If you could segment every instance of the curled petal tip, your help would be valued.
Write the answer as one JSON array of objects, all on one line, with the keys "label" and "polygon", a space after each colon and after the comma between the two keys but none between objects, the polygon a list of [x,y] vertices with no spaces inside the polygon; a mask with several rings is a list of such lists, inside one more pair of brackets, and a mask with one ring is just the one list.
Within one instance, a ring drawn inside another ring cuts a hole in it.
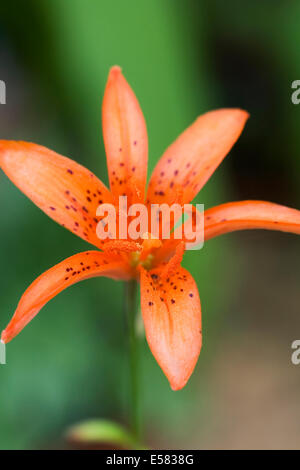
[{"label": "curled petal tip", "polygon": [[182,382],[184,383],[174,383],[170,382],[170,386],[172,391],[178,391],[182,389],[183,389],[187,382],[187,381]]},{"label": "curled petal tip", "polygon": [[239,108],[221,108],[221,109],[214,111],[212,111],[208,112],[216,115],[220,112],[220,116],[224,115],[224,117],[230,117],[235,118],[239,121],[243,122],[245,126],[245,124],[250,117],[250,113],[247,111],[243,109]]},{"label": "curled petal tip", "polygon": [[110,76],[115,76],[120,74],[121,72],[122,74],[122,68],[120,66],[116,65],[115,65],[110,68]]},{"label": "curled petal tip", "polygon": [[4,329],[1,334],[1,338],[0,341],[2,344],[6,344],[6,335],[7,337],[6,332]]},{"label": "curled petal tip", "polygon": [[250,117],[250,113],[247,111],[243,109],[239,108],[233,108],[238,112],[239,112],[243,113],[246,118],[249,118]]},{"label": "curled petal tip", "polygon": [[236,118],[237,122],[241,122],[243,126],[245,126],[247,122],[250,117],[250,113],[245,110],[238,108],[236,108],[232,111],[236,111]]},{"label": "curled petal tip", "polygon": [[247,111],[242,109],[238,109],[236,110],[243,114],[245,121],[246,122],[250,117],[250,113]]}]

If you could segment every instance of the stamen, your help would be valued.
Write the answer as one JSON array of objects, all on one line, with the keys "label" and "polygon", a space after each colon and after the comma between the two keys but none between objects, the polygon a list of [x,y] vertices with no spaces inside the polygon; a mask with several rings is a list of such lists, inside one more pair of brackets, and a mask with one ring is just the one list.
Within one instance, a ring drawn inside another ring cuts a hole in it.
[{"label": "stamen", "polygon": [[134,268],[136,268],[138,265],[140,261],[140,252],[136,251],[136,252],[131,253],[130,265]]},{"label": "stamen", "polygon": [[141,264],[146,270],[150,270],[152,267],[153,262],[154,260],[154,256],[153,254],[149,254],[145,260],[141,262]]},{"label": "stamen", "polygon": [[146,232],[142,237],[144,241],[143,240],[142,245],[141,260],[145,260],[149,254],[150,254],[153,249],[158,248],[162,246],[162,241],[154,237],[151,233]]},{"label": "stamen", "polygon": [[132,252],[130,256],[130,264],[132,268],[139,270],[141,266],[148,271],[148,270],[152,269],[153,266],[154,256],[153,254],[148,254],[148,255],[143,261],[141,258],[141,253],[139,252]]}]

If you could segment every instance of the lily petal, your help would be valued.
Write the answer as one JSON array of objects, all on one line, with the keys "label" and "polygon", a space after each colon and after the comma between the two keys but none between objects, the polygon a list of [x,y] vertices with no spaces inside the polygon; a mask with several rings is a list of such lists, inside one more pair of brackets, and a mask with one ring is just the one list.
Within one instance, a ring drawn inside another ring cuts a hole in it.
[{"label": "lily petal", "polygon": [[233,231],[249,229],[260,229],[275,230],[293,233],[300,234],[300,211],[295,209],[276,204],[270,202],[258,201],[241,201],[224,204],[214,207],[205,211],[205,240]]},{"label": "lily petal", "polygon": [[196,284],[189,272],[179,266],[176,272],[168,278],[164,277],[162,269],[153,270],[148,272],[141,268],[141,300],[142,312],[147,340],[152,353],[168,379],[173,390],[179,390],[186,384],[195,367],[201,348],[202,341],[200,300]]},{"label": "lily petal", "polygon": [[120,256],[109,254],[109,255],[96,251],[90,251],[74,255],[58,264],[47,271],[37,278],[30,286],[23,295],[19,303],[16,311],[10,322],[2,334],[1,338],[4,343],[7,343],[15,337],[39,312],[44,305],[66,288],[74,284],[86,279],[99,276],[103,276],[118,280],[127,280],[131,277],[127,265]]},{"label": "lily petal", "polygon": [[116,66],[111,69],[105,91],[103,102],[102,118],[103,126],[103,135],[106,152],[111,192],[117,197],[121,195],[126,194],[130,200],[128,203],[143,202],[147,175],[148,147],[148,139],[145,121],[140,106],[134,93],[122,74],[121,69]]},{"label": "lily petal", "polygon": [[[223,204],[206,210],[204,214],[204,240],[206,241],[216,236],[235,231],[251,229],[259,229],[274,230],[293,233],[300,234],[300,211],[295,209],[269,202],[261,201],[241,201]],[[184,223],[182,228],[175,229],[171,236],[170,240],[166,240],[155,254],[155,259],[157,264],[162,262],[169,261],[182,241],[190,243],[195,242],[197,230],[196,224],[198,219],[202,227],[201,216],[194,217],[198,211],[193,205],[193,218],[192,225]],[[176,239],[177,232],[182,234],[181,239]]]},{"label": "lily petal", "polygon": [[165,152],[156,166],[149,182],[147,201],[151,203],[189,203],[197,194],[217,168],[239,137],[249,116],[247,112],[239,109],[222,109],[206,113],[198,118],[189,128],[185,130]]},{"label": "lily petal", "polygon": [[97,207],[103,203],[111,203],[112,199],[109,191],[103,183],[87,169],[70,159],[62,156],[46,148],[36,144],[16,141],[2,141],[0,143],[0,167],[17,187],[24,193],[41,209],[50,217],[83,239],[96,246],[101,247],[101,243],[96,234],[97,219],[96,214]]}]

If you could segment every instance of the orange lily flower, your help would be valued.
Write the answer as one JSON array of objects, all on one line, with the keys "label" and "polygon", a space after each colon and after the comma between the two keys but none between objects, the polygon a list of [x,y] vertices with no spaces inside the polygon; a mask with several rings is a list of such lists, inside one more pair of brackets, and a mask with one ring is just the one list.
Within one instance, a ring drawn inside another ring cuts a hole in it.
[{"label": "orange lily flower", "polygon": [[[154,240],[150,238],[136,240],[100,240],[95,233],[99,219],[96,215],[97,207],[103,203],[115,204],[119,196],[127,195],[130,204],[145,201],[148,206],[153,203],[189,203],[198,193],[230,150],[240,135],[248,118],[248,113],[239,109],[223,109],[206,113],[198,118],[166,151],[158,163],[151,177],[145,199],[147,171],[148,145],[145,121],[137,99],[123,76],[119,67],[113,67],[110,72],[103,101],[103,130],[110,184],[110,190],[90,171],[73,161],[41,146],[31,143],[12,141],[0,141],[0,167],[18,188],[51,218],[96,247],[98,251],[89,251],[72,256],[50,269],[34,281],[21,298],[14,315],[1,337],[4,343],[9,342],[32,320],[46,303],[67,287],[90,277],[103,276],[118,280],[136,279],[140,281],[142,314],[148,343],[153,354],[168,379],[173,390],[181,389],[187,382],[197,362],[202,342],[200,301],[197,286],[191,274],[180,266],[185,246],[184,240]],[[300,211],[267,202],[255,201],[244,201],[221,205],[205,211],[205,240],[231,231],[257,228],[279,230],[300,234]]]}]

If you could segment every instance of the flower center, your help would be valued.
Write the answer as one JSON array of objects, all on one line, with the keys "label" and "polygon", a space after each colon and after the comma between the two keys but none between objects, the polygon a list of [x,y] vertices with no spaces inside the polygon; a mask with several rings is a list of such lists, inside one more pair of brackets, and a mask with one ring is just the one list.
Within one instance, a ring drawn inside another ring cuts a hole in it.
[{"label": "flower center", "polygon": [[144,259],[143,256],[143,252],[137,252],[139,251],[135,252],[132,252],[131,255],[130,263],[131,267],[136,269],[140,265],[144,267],[144,269],[149,270],[152,268],[153,263],[154,259],[154,255],[150,252]]},{"label": "flower center", "polygon": [[130,264],[133,269],[137,270],[138,267],[141,266],[145,269],[148,270],[152,269],[153,267],[155,256],[152,251],[160,248],[162,244],[161,240],[153,237],[151,233],[145,233],[142,238],[143,240],[141,246],[141,251],[137,251],[131,252],[130,257]]}]

